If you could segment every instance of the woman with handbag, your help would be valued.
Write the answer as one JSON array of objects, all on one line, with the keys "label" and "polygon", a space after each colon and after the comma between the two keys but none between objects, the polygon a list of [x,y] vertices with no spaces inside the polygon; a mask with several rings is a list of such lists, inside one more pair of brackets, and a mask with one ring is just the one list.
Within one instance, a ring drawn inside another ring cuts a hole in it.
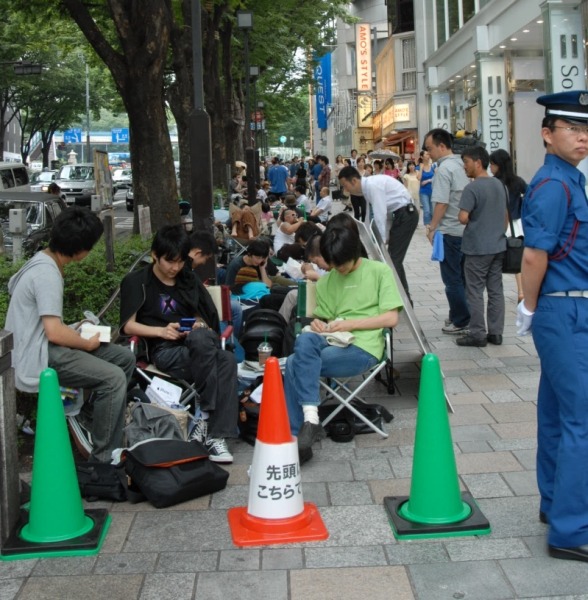
[{"label": "woman with handbag", "polygon": [[[508,208],[514,231],[515,237],[524,237],[521,218],[522,201],[527,189],[527,185],[525,181],[514,173],[512,160],[508,152],[502,149],[498,149],[490,154],[490,169],[494,177],[498,178],[506,186],[509,195],[508,202]],[[523,299],[522,282],[521,273],[516,273],[515,277],[517,285],[518,303]],[[506,235],[510,235],[509,230]]]}]

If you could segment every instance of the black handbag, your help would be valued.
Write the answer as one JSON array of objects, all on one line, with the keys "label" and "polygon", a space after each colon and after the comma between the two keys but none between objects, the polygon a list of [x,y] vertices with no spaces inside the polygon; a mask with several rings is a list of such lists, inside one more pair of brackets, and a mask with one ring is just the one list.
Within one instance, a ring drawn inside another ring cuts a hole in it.
[{"label": "black handbag", "polygon": [[506,238],[506,251],[503,259],[502,272],[509,274],[517,274],[521,272],[522,259],[524,248],[524,238],[515,236],[514,228],[508,205],[508,192],[505,186],[507,204],[506,202],[510,231],[511,235]]},{"label": "black handbag", "polygon": [[195,440],[189,441],[156,438],[143,441],[130,448],[123,450],[121,459],[129,479],[128,492],[129,501],[136,502],[146,499],[157,508],[166,507],[218,491],[225,488],[229,476],[228,472],[209,460],[208,454],[204,446]]},{"label": "black handbag", "polygon": [[89,501],[95,501],[100,499],[121,502],[127,500],[126,475],[120,466],[106,463],[94,462],[76,463],[76,470],[81,496]]}]

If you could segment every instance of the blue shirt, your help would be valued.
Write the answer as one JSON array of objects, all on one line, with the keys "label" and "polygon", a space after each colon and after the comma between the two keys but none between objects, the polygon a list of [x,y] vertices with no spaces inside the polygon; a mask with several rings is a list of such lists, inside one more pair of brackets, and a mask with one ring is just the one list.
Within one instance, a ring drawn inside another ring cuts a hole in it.
[{"label": "blue shirt", "polygon": [[278,194],[284,194],[287,190],[287,181],[289,174],[287,167],[283,165],[276,164],[269,169],[268,175],[268,179],[270,183],[270,192]]},{"label": "blue shirt", "polygon": [[[547,270],[541,288],[541,294],[563,291],[588,289],[588,201],[585,191],[585,178],[581,171],[566,161],[553,154],[547,154],[543,165],[536,174],[529,185],[523,204],[522,216],[526,247],[542,250],[552,256],[565,246],[569,251],[568,241],[577,219],[578,223],[577,235],[570,253],[561,260],[549,260]],[[569,189],[569,199],[564,185]]]}]

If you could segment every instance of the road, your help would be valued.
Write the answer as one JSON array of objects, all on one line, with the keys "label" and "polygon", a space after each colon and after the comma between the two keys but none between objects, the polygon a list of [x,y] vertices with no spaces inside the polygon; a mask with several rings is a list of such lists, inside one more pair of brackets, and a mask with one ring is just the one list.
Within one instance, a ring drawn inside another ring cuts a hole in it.
[{"label": "road", "polygon": [[131,233],[133,225],[133,213],[126,210],[125,200],[126,190],[121,190],[115,193],[113,205],[114,205],[114,220],[116,236],[118,238],[128,235]]}]

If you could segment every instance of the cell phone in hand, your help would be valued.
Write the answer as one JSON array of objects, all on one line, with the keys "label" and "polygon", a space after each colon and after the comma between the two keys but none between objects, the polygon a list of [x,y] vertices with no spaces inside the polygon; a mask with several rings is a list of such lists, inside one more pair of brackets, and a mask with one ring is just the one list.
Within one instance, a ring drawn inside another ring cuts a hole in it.
[{"label": "cell phone in hand", "polygon": [[180,320],[180,324],[179,331],[182,332],[191,331],[193,326],[197,319],[193,318],[181,318]]}]

